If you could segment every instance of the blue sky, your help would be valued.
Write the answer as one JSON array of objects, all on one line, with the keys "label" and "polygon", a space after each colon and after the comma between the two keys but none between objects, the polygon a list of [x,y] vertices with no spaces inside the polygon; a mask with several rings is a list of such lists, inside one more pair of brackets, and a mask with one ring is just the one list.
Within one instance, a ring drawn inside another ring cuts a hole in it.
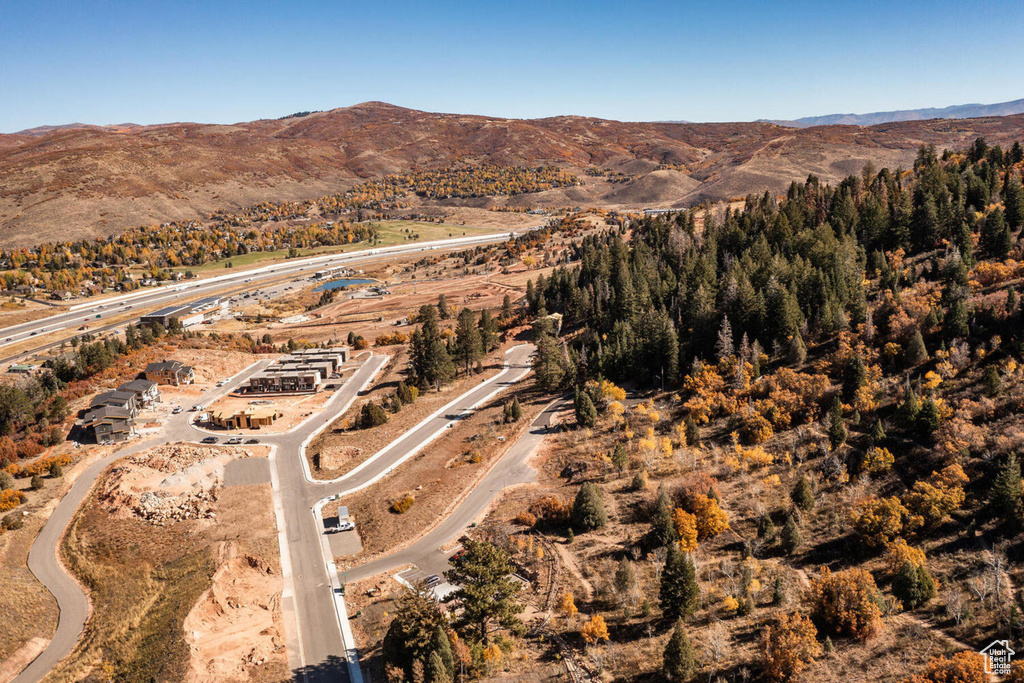
[{"label": "blue sky", "polygon": [[1019,1],[803,2],[521,2],[293,1],[201,2],[0,0],[0,133],[44,124],[197,121],[227,123],[379,100],[424,110],[525,117],[577,114],[627,120],[733,121],[1012,100],[1024,97],[1024,4]]}]

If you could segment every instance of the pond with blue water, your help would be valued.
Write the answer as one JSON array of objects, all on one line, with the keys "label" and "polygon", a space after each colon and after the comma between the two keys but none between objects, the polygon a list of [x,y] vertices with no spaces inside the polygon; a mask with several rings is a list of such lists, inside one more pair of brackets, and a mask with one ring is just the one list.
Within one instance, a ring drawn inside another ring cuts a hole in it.
[{"label": "pond with blue water", "polygon": [[375,282],[374,280],[364,279],[336,279],[325,283],[316,287],[314,291],[318,292],[328,290],[334,290],[356,285],[371,284]]}]

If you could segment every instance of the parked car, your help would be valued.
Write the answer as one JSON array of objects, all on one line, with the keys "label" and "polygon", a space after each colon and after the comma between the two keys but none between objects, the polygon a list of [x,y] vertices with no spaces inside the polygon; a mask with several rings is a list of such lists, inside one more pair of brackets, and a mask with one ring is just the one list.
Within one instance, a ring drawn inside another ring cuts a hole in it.
[{"label": "parked car", "polygon": [[355,524],[350,521],[343,521],[338,523],[329,529],[329,531],[334,532],[343,532],[353,530],[355,529]]},{"label": "parked car", "polygon": [[202,443],[207,444],[214,444],[218,443],[218,438],[213,436],[209,436],[202,439]]},{"label": "parked car", "polygon": [[437,585],[441,583],[441,579],[438,575],[434,574],[429,576],[425,581],[425,586],[429,588]]},{"label": "parked car", "polygon": [[192,406],[190,410],[193,411],[199,411],[203,410],[204,406],[201,404],[196,404]]},{"label": "parked car", "polygon": [[238,436],[234,436],[227,440],[226,443],[230,445],[234,445],[241,444],[243,441],[242,437]]},{"label": "parked car", "polygon": [[183,410],[182,406],[175,406],[172,410],[172,414],[179,414],[184,411]]}]

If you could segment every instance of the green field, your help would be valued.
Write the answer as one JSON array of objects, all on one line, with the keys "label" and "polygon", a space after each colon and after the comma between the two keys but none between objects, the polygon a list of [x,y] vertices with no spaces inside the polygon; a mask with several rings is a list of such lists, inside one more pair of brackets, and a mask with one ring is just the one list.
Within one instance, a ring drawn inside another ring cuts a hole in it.
[{"label": "green field", "polygon": [[[491,234],[500,231],[496,229],[412,221],[366,221],[378,227],[378,239],[373,242],[362,242],[340,246],[330,246],[299,250],[299,258],[329,253],[342,253],[423,241],[431,241],[445,238]],[[203,264],[199,266],[181,267],[172,270],[183,271],[190,270],[198,276],[215,274],[224,271],[228,262],[232,264],[232,270],[242,270],[279,261],[286,261],[287,249],[273,251],[253,252]]]}]

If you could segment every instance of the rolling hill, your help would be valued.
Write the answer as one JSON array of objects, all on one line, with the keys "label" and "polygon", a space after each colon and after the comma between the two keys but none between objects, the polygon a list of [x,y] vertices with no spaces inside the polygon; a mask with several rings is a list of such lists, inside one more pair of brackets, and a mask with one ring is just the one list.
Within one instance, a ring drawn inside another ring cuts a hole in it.
[{"label": "rolling hill", "polygon": [[964,119],[997,116],[1006,116],[1024,113],[1024,98],[1012,101],[993,104],[980,104],[976,103],[950,106],[941,108],[928,108],[875,112],[863,114],[836,114],[804,117],[793,120],[774,120],[770,122],[785,126],[801,128],[826,125],[846,125],[869,126],[884,123],[933,119]]},{"label": "rolling hill", "polygon": [[[981,134],[994,144],[1005,144],[1024,135],[1024,115],[956,120],[907,121],[866,127],[824,126],[796,129],[765,122],[735,123],[631,123],[574,116],[527,120],[425,112],[374,102],[280,120],[260,120],[229,125],[182,123],[148,126],[66,127],[0,136],[0,245],[26,245],[46,240],[106,236],[129,226],[200,217],[216,209],[233,209],[266,200],[297,200],[329,194],[382,174],[465,164],[528,165],[554,164],[579,172],[586,182],[579,188],[484,200],[483,205],[508,203],[535,206],[597,205],[611,208],[676,207],[768,190],[779,191],[812,173],[831,182],[860,169],[865,162],[895,167],[909,165],[920,143],[959,148]],[[581,174],[590,167],[627,174],[625,183]]]}]

